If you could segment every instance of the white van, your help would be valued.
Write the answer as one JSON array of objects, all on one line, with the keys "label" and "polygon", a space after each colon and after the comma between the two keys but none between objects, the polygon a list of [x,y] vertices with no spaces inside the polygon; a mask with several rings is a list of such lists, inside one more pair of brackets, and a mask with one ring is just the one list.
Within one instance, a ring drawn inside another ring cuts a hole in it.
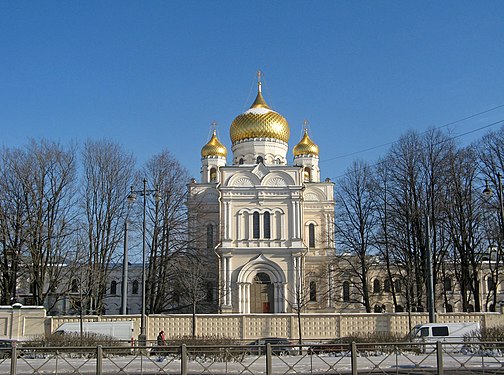
[{"label": "white van", "polygon": [[479,331],[480,327],[479,323],[468,322],[470,323],[429,323],[416,325],[411,332],[410,337],[412,342],[419,342],[434,343],[439,341],[449,343],[460,343],[457,345],[450,345],[442,346],[449,350],[460,350],[463,346],[461,343],[469,338]]},{"label": "white van", "polygon": [[[113,321],[111,322],[83,322],[82,327],[83,333],[93,333],[108,336],[123,341],[130,341],[133,335],[133,321]],[[68,333],[80,333],[81,329],[80,322],[74,322],[72,323],[63,323],[55,332],[61,334]]]}]

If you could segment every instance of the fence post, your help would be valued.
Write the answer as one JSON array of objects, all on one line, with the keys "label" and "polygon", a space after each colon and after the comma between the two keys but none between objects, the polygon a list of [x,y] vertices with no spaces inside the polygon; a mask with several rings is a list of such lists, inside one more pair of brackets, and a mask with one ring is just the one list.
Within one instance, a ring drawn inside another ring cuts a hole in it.
[{"label": "fence post", "polygon": [[17,370],[17,349],[15,343],[13,343],[13,345],[11,349],[11,360],[10,373],[11,375],[15,375]]},{"label": "fence post", "polygon": [[442,342],[437,340],[436,345],[437,363],[438,375],[443,375],[443,353]]},{"label": "fence post", "polygon": [[351,358],[351,371],[352,375],[356,375],[358,374],[357,363],[357,349],[355,341],[350,344]]},{"label": "fence post", "polygon": [[187,349],[186,345],[182,343],[181,348],[181,375],[187,375],[188,366]]},{"label": "fence post", "polygon": [[272,344],[268,343],[266,345],[266,375],[272,375],[272,354],[271,345]]},{"label": "fence post", "polygon": [[97,348],[97,356],[96,369],[96,373],[97,375],[101,375],[102,373],[102,345],[98,345]]}]

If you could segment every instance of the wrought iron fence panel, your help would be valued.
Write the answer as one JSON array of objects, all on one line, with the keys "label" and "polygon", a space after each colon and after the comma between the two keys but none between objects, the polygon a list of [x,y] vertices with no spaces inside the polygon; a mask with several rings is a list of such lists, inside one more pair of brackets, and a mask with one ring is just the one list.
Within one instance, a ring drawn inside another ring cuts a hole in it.
[{"label": "wrought iron fence panel", "polygon": [[203,374],[226,374],[241,375],[264,374],[268,375],[313,374],[341,375],[346,374],[382,374],[411,375],[435,373],[444,375],[463,374],[504,374],[504,342],[472,342],[468,343],[368,343],[305,345],[301,348],[291,344],[292,351],[284,345],[281,349],[269,344],[263,347],[242,345],[204,346],[168,346],[160,348],[146,347],[97,347],[33,348],[19,347],[0,351],[0,374],[24,375],[53,374],[72,374],[77,375],[100,374],[144,375],[151,374],[180,374],[184,375]]},{"label": "wrought iron fence panel", "polygon": [[[163,347],[163,351],[159,349],[155,350],[149,347],[137,347],[128,349],[124,349],[115,347],[107,347],[103,348],[103,361],[102,359],[103,374],[122,374],[126,375],[131,374],[168,374],[177,373],[180,368],[180,363],[179,348],[171,346],[169,347]],[[177,357],[179,358],[177,364]]]}]

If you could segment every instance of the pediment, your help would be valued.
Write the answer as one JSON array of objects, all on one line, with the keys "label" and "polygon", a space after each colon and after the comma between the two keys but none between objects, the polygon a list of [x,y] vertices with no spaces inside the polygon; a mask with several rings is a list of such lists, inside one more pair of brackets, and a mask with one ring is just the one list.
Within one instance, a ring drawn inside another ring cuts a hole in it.
[{"label": "pediment", "polygon": [[322,201],[326,201],[327,199],[325,196],[324,192],[319,189],[313,188],[308,188],[310,189],[306,189],[303,195],[304,202],[305,201],[318,202]]},{"label": "pediment", "polygon": [[262,163],[259,163],[252,171],[252,173],[256,175],[259,179],[260,180],[271,171]]}]

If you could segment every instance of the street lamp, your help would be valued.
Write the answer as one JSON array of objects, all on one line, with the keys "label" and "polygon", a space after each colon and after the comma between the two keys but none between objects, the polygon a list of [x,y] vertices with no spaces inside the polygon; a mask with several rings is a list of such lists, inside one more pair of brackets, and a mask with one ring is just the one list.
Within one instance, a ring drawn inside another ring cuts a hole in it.
[{"label": "street lamp", "polygon": [[127,307],[128,275],[128,221],[129,207],[128,209],[128,213],[126,216],[124,227],[124,239],[123,258],[122,281],[122,288],[121,309],[121,315],[127,315]]},{"label": "street lamp", "polygon": [[161,198],[161,196],[158,188],[151,190],[147,189],[147,181],[144,177],[143,182],[143,190],[134,191],[132,185],[130,193],[127,198],[130,203],[135,202],[138,194],[140,194],[143,198],[143,219],[142,242],[142,291],[141,314],[140,333],[138,337],[138,341],[140,346],[146,346],[146,329],[145,325],[146,307],[146,264],[145,260],[146,254],[146,198],[147,194],[153,194],[157,203]]},{"label": "street lamp", "polygon": [[[499,212],[501,223],[501,240],[504,240],[504,210],[503,193],[502,180],[502,176],[499,172],[497,175],[497,189],[499,204]],[[482,193],[486,198],[490,198],[493,194],[493,192],[491,188],[490,188],[488,184],[488,180],[486,180],[486,184],[485,188]]]}]

